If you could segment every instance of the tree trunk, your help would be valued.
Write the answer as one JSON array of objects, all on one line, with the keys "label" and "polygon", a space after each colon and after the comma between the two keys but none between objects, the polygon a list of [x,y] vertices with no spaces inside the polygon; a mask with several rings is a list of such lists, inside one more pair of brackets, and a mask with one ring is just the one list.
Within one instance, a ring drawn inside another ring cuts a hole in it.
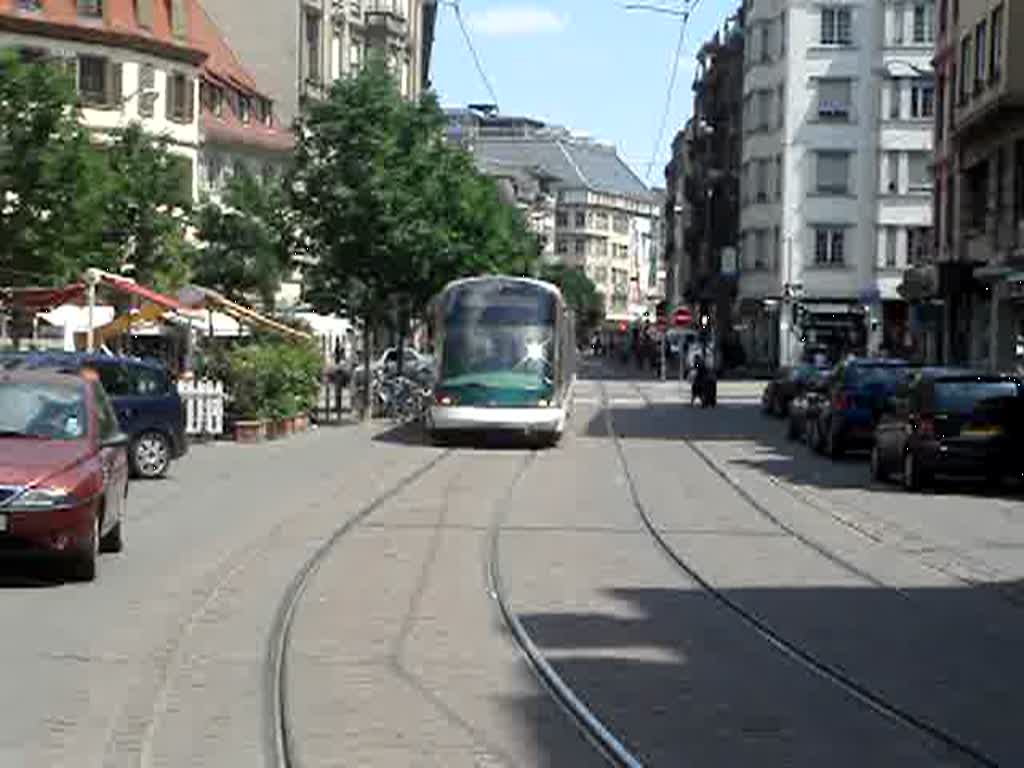
[{"label": "tree trunk", "polygon": [[373,406],[371,400],[371,379],[372,375],[371,366],[373,339],[373,329],[370,317],[367,313],[364,317],[363,342],[363,360],[364,376],[360,385],[362,389],[362,412],[359,416],[364,423],[371,421]]}]

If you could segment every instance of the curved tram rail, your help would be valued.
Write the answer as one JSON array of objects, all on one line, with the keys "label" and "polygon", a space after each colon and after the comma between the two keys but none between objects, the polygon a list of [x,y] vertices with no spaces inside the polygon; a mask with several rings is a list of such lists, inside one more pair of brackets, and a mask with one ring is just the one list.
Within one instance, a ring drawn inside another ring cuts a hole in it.
[{"label": "curved tram rail", "polygon": [[[805,648],[785,638],[783,634],[716,587],[678,553],[664,537],[642,502],[620,438],[615,431],[606,388],[601,385],[601,404],[605,415],[607,432],[611,436],[628,488],[632,504],[652,538],[667,557],[686,577],[707,593],[710,597],[777,650],[819,678],[838,688],[880,716],[926,737],[974,764],[988,768],[997,768],[999,763],[982,751],[935,725],[888,701],[884,697],[835,668]],[[859,570],[828,549],[791,528],[764,507],[715,463],[713,459],[690,439],[682,438],[686,446],[739,496],[759,514],[783,531],[830,561],[851,572],[866,577]],[[635,384],[635,389],[646,404],[652,402]]]},{"label": "curved tram rail", "polygon": [[296,609],[313,575],[340,540],[387,503],[435,468],[451,455],[451,451],[445,451],[403,478],[347,520],[330,535],[303,564],[286,590],[280,602],[272,625],[267,657],[267,714],[269,742],[268,746],[269,764],[272,768],[291,768],[297,764],[291,729],[288,722],[287,697],[287,651]]}]

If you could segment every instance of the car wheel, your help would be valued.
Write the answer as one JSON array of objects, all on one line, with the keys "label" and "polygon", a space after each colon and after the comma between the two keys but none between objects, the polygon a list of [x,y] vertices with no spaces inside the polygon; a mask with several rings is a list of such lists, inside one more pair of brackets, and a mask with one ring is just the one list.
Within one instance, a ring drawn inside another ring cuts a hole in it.
[{"label": "car wheel", "polygon": [[166,474],[170,463],[170,442],[164,434],[154,431],[147,431],[137,437],[132,445],[130,453],[132,471],[137,476],[148,479],[159,478]]},{"label": "car wheel", "polygon": [[923,487],[923,478],[916,458],[911,450],[907,450],[904,458],[903,477],[903,483],[906,490],[912,492],[920,491]]},{"label": "car wheel", "polygon": [[100,528],[98,515],[94,515],[92,532],[87,548],[74,554],[69,565],[69,574],[72,580],[80,582],[90,582],[95,579],[97,570],[97,563],[100,541]]},{"label": "car wheel", "polygon": [[104,535],[100,541],[100,551],[106,553],[119,553],[123,551],[124,547],[123,517],[117,521],[107,534]]},{"label": "car wheel", "polygon": [[879,449],[877,445],[872,447],[870,458],[870,470],[872,479],[877,482],[883,482],[887,480],[887,473],[883,464]]}]

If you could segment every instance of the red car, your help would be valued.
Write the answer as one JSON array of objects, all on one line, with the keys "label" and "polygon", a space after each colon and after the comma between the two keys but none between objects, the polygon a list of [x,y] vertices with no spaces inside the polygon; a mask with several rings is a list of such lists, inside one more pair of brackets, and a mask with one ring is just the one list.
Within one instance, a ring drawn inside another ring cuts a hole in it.
[{"label": "red car", "polygon": [[90,581],[95,577],[98,552],[122,550],[122,530],[128,487],[127,437],[119,430],[117,418],[98,377],[26,371],[0,372],[0,554],[50,554],[65,559],[75,580]]}]

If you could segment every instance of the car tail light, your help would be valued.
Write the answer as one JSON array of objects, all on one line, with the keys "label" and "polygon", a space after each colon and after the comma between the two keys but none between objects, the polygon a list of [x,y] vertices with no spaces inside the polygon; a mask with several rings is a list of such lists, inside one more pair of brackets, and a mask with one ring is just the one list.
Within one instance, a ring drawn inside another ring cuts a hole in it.
[{"label": "car tail light", "polygon": [[449,393],[443,392],[436,392],[434,398],[435,404],[443,407],[447,407],[456,405],[457,401],[455,397]]},{"label": "car tail light", "polygon": [[924,417],[919,420],[917,432],[924,437],[934,437],[936,433],[934,419]]}]

